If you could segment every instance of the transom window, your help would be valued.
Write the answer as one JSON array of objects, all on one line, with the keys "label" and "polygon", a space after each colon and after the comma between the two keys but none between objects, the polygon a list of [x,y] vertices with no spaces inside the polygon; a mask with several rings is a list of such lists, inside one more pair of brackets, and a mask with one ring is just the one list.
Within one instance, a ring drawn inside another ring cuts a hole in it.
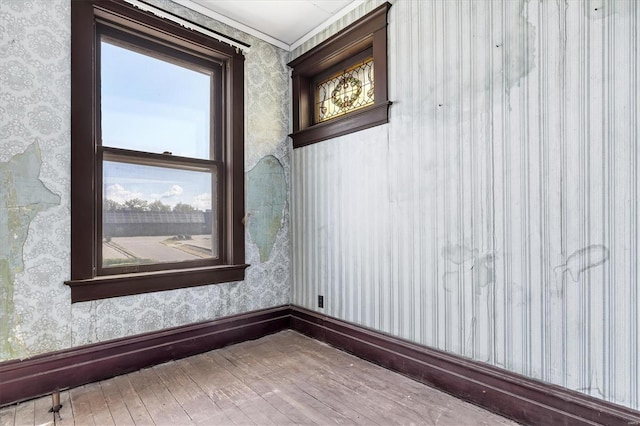
[{"label": "transom window", "polygon": [[72,267],[70,282],[72,302],[222,282],[243,280],[245,266],[244,262],[243,83],[243,57],[238,49],[119,1],[73,0],[72,5]]},{"label": "transom window", "polygon": [[290,135],[293,141],[293,147],[298,148],[386,123],[388,122],[388,111],[391,103],[388,99],[387,84],[387,13],[392,4],[386,2],[334,35],[287,64],[292,68],[293,131]]},{"label": "transom window", "polygon": [[316,122],[322,122],[374,104],[375,99],[374,86],[374,61],[369,51],[365,59],[323,80],[316,84],[316,108],[315,112]]}]

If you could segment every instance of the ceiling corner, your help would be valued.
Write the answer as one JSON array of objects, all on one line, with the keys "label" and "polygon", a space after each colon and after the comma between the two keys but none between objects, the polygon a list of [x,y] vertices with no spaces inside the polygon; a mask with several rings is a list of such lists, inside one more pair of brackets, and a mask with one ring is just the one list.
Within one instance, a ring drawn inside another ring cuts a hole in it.
[{"label": "ceiling corner", "polygon": [[291,47],[290,45],[269,35],[228,17],[214,11],[209,8],[202,5],[191,0],[171,0],[175,3],[195,11],[213,19],[242,31],[285,50],[290,51]]},{"label": "ceiling corner", "polygon": [[294,1],[278,0],[253,0],[235,1],[209,0],[171,0],[174,2],[260,39],[287,51],[291,52],[366,1],[364,0],[298,0]]}]

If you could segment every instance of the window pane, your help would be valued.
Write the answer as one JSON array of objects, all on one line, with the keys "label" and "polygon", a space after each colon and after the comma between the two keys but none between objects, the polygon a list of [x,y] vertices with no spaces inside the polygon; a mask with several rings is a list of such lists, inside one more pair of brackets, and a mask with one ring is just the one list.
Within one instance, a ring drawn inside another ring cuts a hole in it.
[{"label": "window pane", "polygon": [[366,106],[373,105],[374,101],[374,77],[373,58],[370,57],[362,62],[355,65],[317,84],[316,89],[316,103],[315,114],[317,123],[324,121],[340,116],[349,112]]},{"label": "window pane", "polygon": [[209,159],[210,138],[211,92],[212,74],[197,71],[127,49],[102,40],[101,45],[101,83],[102,145],[111,147],[158,153],[168,151],[176,155],[195,158]]},{"label": "window pane", "polygon": [[195,171],[111,161],[103,161],[103,224],[102,268],[187,261],[218,258],[216,190],[215,174],[208,171]]}]

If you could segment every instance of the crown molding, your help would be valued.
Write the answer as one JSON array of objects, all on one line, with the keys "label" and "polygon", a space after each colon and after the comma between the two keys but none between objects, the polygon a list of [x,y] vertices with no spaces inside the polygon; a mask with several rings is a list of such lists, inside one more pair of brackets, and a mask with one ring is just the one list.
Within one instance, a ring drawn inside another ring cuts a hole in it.
[{"label": "crown molding", "polygon": [[223,42],[243,51],[245,53],[250,51],[250,47],[249,45],[230,38],[209,29],[193,22],[189,21],[167,11],[147,3],[143,0],[123,0],[127,3],[139,9],[153,14],[161,18],[169,20],[182,26],[185,28],[199,32],[215,39],[221,42]]},{"label": "crown molding", "polygon": [[350,12],[355,9],[359,6],[364,3],[365,0],[355,0],[349,4],[322,23],[301,37],[289,46],[289,51],[292,51],[296,49],[313,37],[323,31],[331,25],[345,16]]},{"label": "crown molding", "polygon": [[359,6],[366,0],[355,0],[343,8],[328,19],[307,33],[291,44],[288,44],[267,34],[225,16],[203,6],[191,0],[171,0],[175,3],[190,9],[215,20],[235,28],[287,51],[290,52],[297,48],[310,39],[321,32]]},{"label": "crown molding", "polygon": [[235,28],[285,50],[290,51],[290,45],[287,44],[260,31],[234,20],[216,12],[190,0],[171,0],[175,3],[195,11],[210,18]]}]

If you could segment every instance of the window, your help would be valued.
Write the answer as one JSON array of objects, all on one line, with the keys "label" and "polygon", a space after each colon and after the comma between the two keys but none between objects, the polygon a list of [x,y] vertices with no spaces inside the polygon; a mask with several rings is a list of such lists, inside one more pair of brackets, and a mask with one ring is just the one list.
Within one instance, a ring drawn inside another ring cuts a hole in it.
[{"label": "window", "polygon": [[73,302],[245,279],[244,264],[243,85],[243,56],[235,48],[118,1],[89,1],[73,0],[72,6],[72,243],[70,288]]},{"label": "window", "polygon": [[292,136],[294,148],[300,147],[388,122],[388,109],[389,105],[387,89],[387,51],[386,16],[391,5],[386,3],[288,64],[292,68],[293,92],[293,131]]},{"label": "window", "polygon": [[374,83],[374,62],[370,49],[364,52],[364,58],[351,65],[351,59],[346,66],[327,78],[314,83],[315,95],[315,109],[314,113],[315,123],[323,122],[333,118],[342,116],[358,109],[373,105],[375,100]]}]

